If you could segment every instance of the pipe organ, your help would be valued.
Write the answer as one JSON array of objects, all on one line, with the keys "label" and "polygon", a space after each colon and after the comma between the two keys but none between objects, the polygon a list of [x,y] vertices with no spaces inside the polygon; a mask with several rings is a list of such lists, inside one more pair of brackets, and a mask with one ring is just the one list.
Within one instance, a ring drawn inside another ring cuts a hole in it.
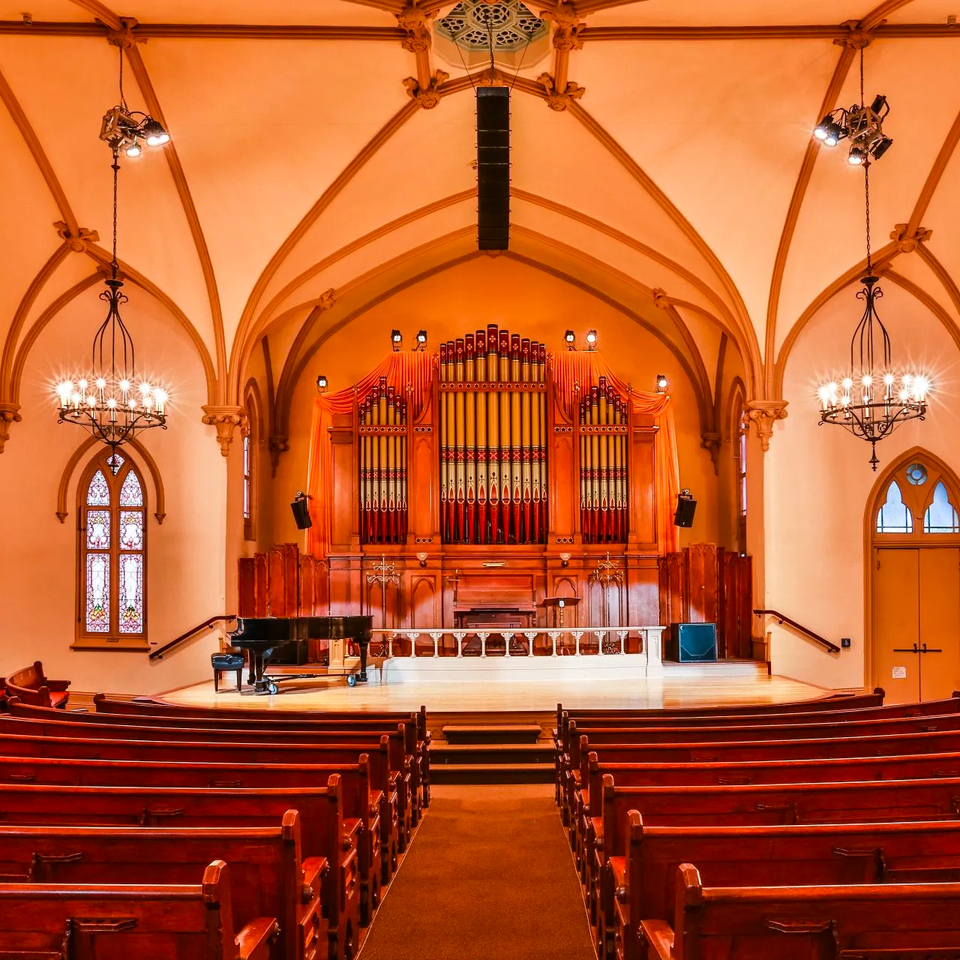
[{"label": "pipe organ", "polygon": [[406,542],[408,528],[407,465],[407,404],[387,382],[385,377],[381,377],[379,383],[360,405],[358,411],[359,471],[362,542],[366,544],[402,544]]},{"label": "pipe organ", "polygon": [[489,324],[488,329],[442,344],[439,351],[440,477],[441,536],[444,544],[541,544],[546,541],[547,523],[546,379],[546,346]]},{"label": "pipe organ", "polygon": [[625,402],[608,383],[605,377],[600,377],[597,385],[592,386],[579,405],[580,503],[582,537],[585,543],[618,543],[626,540],[628,524],[628,497],[627,446],[629,417]]},{"label": "pipe organ", "polygon": [[[544,599],[579,598],[567,611],[566,626],[659,622],[663,555],[677,549],[672,527],[676,455],[669,396],[635,392],[599,352],[548,352],[545,344],[494,324],[441,343],[437,351],[388,353],[377,368],[352,387],[316,398],[310,462],[313,527],[308,531],[310,608],[337,616],[368,614],[377,626],[423,629],[519,629],[553,625],[553,607]],[[381,562],[397,574],[386,586],[370,574]]]}]

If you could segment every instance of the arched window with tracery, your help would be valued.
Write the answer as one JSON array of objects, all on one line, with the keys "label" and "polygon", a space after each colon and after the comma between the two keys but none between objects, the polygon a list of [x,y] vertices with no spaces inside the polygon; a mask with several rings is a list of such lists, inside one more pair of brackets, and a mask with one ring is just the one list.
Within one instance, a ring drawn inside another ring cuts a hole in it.
[{"label": "arched window with tracery", "polygon": [[246,540],[256,540],[259,464],[259,453],[262,440],[262,420],[260,398],[255,381],[251,381],[245,391],[246,422],[242,435],[242,497],[244,536]]},{"label": "arched window with tracery", "polygon": [[730,412],[730,437],[732,444],[734,471],[736,536],[737,550],[742,556],[747,554],[747,452],[748,430],[743,393],[737,383],[734,389]]},{"label": "arched window with tracery", "polygon": [[79,488],[79,638],[119,643],[123,640],[146,640],[146,493],[142,475],[127,453],[107,448],[92,461],[83,475]]},{"label": "arched window with tracery", "polygon": [[899,539],[930,540],[942,539],[946,535],[960,534],[960,518],[956,506],[960,499],[952,488],[952,481],[932,458],[916,457],[895,471],[889,480],[876,511],[874,532],[883,539],[895,537]]}]

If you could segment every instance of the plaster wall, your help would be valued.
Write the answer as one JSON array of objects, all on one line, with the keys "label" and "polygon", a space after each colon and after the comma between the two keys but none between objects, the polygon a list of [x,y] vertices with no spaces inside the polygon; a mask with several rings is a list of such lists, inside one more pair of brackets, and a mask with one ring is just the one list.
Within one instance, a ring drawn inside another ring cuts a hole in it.
[{"label": "plaster wall", "polygon": [[[58,485],[67,461],[88,435],[75,426],[57,424],[51,385],[89,358],[91,336],[104,315],[97,286],[80,296],[41,333],[28,358],[21,395],[23,421],[14,425],[0,462],[0,584],[4,617],[4,639],[0,646],[0,674],[41,659],[49,676],[70,678],[75,690],[152,694],[209,677],[209,654],[218,647],[215,633],[204,634],[160,662],[149,663],[146,651],[72,651],[78,613],[76,578],[78,547],[77,483],[94,453],[93,449],[81,460],[71,478],[65,523],[56,517]],[[206,401],[203,373],[193,348],[180,326],[148,295],[133,287],[125,311],[141,358],[149,358],[146,376],[163,371],[172,402],[166,431],[152,430],[141,437],[159,467],[166,494],[166,517],[161,525],[155,520],[156,493],[147,469],[138,461],[147,486],[148,614],[147,633],[151,646],[160,646],[205,619],[225,612],[224,532],[226,521],[226,461],[220,455],[213,428],[202,425],[200,407]]]},{"label": "plaster wall", "polygon": [[[872,499],[877,477],[869,468],[870,446],[836,426],[818,426],[816,387],[821,378],[845,370],[849,363],[849,336],[860,306],[851,288],[834,297],[803,331],[788,361],[784,387],[789,416],[777,424],[765,462],[764,509],[766,561],[766,607],[777,609],[834,642],[849,636],[852,646],[833,656],[788,628],[769,625],[772,635],[772,672],[828,687],[851,687],[884,682],[866,673],[865,597],[865,512]],[[927,370],[933,375],[935,391],[926,421],[906,423],[877,447],[882,469],[915,445],[933,452],[955,470],[960,470],[960,398],[956,393],[958,362],[956,345],[939,321],[916,301],[890,282],[884,284],[883,315],[888,321],[894,343],[894,360],[910,370]]]}]

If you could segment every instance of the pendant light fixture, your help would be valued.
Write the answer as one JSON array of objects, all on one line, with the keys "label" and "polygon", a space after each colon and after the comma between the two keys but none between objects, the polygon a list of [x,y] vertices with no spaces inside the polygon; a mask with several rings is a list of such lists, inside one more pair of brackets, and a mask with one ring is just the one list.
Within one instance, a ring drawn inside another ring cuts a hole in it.
[{"label": "pendant light fixture", "polygon": [[94,336],[91,368],[86,373],[56,384],[59,422],[79,424],[97,439],[114,448],[149,428],[166,428],[166,406],[169,398],[163,389],[137,376],[134,342],[121,316],[120,307],[129,300],[121,291],[124,285],[119,276],[117,249],[119,153],[122,149],[129,158],[139,156],[143,145],[160,147],[170,139],[163,126],[147,114],[128,110],[123,95],[123,51],[120,47],[120,103],[105,114],[100,136],[111,148],[113,183],[113,231],[110,275],[105,281],[106,289],[99,296],[108,306],[107,316]]},{"label": "pendant light fixture", "polygon": [[[893,367],[890,337],[877,311],[877,302],[884,296],[873,269],[870,229],[870,166],[877,153],[865,149],[861,163],[864,173],[866,257],[866,274],[861,280],[863,287],[856,296],[865,306],[851,340],[849,369],[843,377],[823,383],[819,388],[820,424],[837,424],[871,444],[871,466],[875,472],[877,468],[876,444],[889,435],[901,424],[909,420],[924,419],[930,387],[929,379],[922,375],[897,371]],[[863,53],[860,49],[860,109],[863,116],[869,113],[864,106]]]}]

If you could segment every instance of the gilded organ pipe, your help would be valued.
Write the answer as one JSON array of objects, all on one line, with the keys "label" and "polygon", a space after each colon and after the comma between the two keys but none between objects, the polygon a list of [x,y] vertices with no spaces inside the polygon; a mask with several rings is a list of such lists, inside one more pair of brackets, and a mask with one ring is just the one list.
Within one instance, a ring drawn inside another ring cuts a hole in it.
[{"label": "gilded organ pipe", "polygon": [[406,542],[408,516],[406,442],[407,404],[382,377],[379,383],[359,406],[361,531],[362,542],[381,544]]},{"label": "gilded organ pipe", "polygon": [[545,543],[547,520],[546,501],[545,346],[489,324],[488,328],[440,346],[440,435],[441,527],[445,543],[510,544]]},{"label": "gilded organ pipe", "polygon": [[629,420],[627,403],[602,376],[580,403],[579,431],[581,512],[581,532],[584,543],[625,542],[628,535],[627,445],[629,436]]}]

